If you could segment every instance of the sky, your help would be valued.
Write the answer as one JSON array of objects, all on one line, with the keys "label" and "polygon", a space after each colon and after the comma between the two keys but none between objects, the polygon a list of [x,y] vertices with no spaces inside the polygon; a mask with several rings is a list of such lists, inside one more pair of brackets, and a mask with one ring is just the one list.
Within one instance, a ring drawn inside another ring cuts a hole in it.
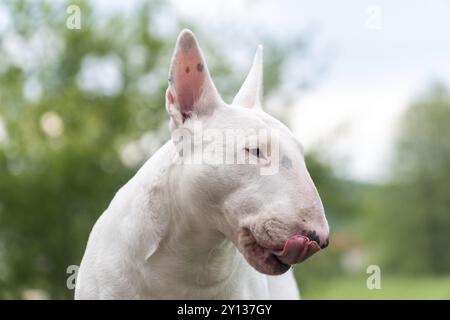
[{"label": "sky", "polygon": [[[400,116],[411,102],[425,92],[434,81],[440,81],[450,86],[450,2],[444,0],[420,1],[401,0],[393,1],[364,1],[359,0],[331,1],[318,0],[312,1],[285,0],[279,1],[245,1],[171,0],[176,15],[194,21],[203,29],[218,33],[231,25],[245,33],[260,27],[275,37],[284,37],[290,34],[313,31],[316,50],[333,52],[325,73],[311,89],[303,92],[296,97],[290,124],[294,133],[302,142],[307,150],[320,145],[326,158],[343,171],[338,173],[353,179],[363,181],[381,181],[389,177],[389,162],[392,156],[392,149]],[[133,1],[114,7],[109,0],[97,0],[99,7],[126,11],[133,8]]]}]

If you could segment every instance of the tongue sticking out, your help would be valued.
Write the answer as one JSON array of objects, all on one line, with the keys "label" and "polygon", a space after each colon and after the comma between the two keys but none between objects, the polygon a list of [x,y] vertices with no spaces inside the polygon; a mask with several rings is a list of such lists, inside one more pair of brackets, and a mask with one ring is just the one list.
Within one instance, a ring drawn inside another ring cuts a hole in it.
[{"label": "tongue sticking out", "polygon": [[285,264],[290,265],[302,262],[313,254],[320,250],[320,246],[317,242],[309,240],[310,239],[304,236],[297,235],[295,236],[291,236],[286,242],[283,249],[274,251],[272,253],[277,256],[280,261]]}]

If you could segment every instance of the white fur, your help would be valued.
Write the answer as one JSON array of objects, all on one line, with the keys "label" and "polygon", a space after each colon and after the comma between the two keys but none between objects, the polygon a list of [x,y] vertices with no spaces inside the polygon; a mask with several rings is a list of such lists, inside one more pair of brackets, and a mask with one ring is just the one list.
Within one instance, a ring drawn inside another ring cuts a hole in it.
[{"label": "white fur", "polygon": [[160,298],[191,299],[211,298],[218,299],[244,299],[299,298],[291,272],[281,276],[271,277],[259,273],[250,267],[234,245],[218,232],[205,226],[204,223],[186,215],[189,208],[181,208],[177,200],[184,195],[179,190],[175,172],[178,169],[171,164],[177,153],[170,141],[162,147],[124,187],[120,189],[111,204],[94,226],[78,275],[76,294],[76,299],[156,299]]},{"label": "white fur", "polygon": [[[256,81],[248,80],[232,106],[225,104],[218,95],[205,67],[205,83],[200,89],[193,114],[183,121],[176,91],[171,85],[168,90],[167,109],[171,117],[172,129],[183,129],[192,132],[196,121],[204,127],[224,131],[230,129],[249,128],[276,129],[280,135],[280,153],[292,161],[292,169],[281,168],[279,173],[269,176],[261,176],[257,166],[237,165],[182,164],[173,140],[168,141],[136,174],[117,194],[94,226],[79,270],[75,295],[77,299],[299,299],[299,293],[291,271],[278,275],[267,275],[257,271],[258,266],[243,243],[242,230],[249,229],[260,243],[279,243],[298,230],[315,230],[323,237],[328,236],[328,227],[319,197],[306,169],[299,144],[285,126],[259,108],[263,64],[255,63],[248,79],[260,79]],[[197,58],[204,62],[194,37],[189,31],[183,31],[178,40],[184,43],[177,46],[171,69],[183,64],[187,43],[199,52]],[[251,137],[242,135],[239,143],[245,145]],[[253,105],[240,106],[251,100]],[[225,150],[234,153],[246,150]],[[257,54],[255,61],[263,61]]]}]

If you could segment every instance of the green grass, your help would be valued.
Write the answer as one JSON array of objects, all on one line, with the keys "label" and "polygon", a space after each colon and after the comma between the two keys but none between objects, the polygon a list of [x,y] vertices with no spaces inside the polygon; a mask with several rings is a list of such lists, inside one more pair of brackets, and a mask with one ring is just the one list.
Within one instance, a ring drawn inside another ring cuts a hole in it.
[{"label": "green grass", "polygon": [[419,277],[415,278],[411,277],[401,277],[387,276],[381,278],[381,289],[368,290],[366,286],[366,278],[358,277],[350,278],[350,277],[335,279],[337,280],[318,281],[310,282],[307,287],[303,288],[300,285],[302,299],[450,299],[450,277]]}]

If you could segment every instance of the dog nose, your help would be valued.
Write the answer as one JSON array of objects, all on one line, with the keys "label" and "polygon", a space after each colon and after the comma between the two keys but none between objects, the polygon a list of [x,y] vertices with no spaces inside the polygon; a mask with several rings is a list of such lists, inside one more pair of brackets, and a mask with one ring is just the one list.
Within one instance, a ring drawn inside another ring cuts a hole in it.
[{"label": "dog nose", "polygon": [[[319,245],[321,249],[325,249],[329,244],[329,237],[328,235],[324,236],[319,236],[318,233],[314,230],[306,232],[306,235],[311,241],[315,241]],[[321,239],[324,239],[322,242]]]},{"label": "dog nose", "polygon": [[327,237],[325,241],[321,246],[321,249],[326,249],[324,248],[328,247],[329,243],[329,237]]}]

